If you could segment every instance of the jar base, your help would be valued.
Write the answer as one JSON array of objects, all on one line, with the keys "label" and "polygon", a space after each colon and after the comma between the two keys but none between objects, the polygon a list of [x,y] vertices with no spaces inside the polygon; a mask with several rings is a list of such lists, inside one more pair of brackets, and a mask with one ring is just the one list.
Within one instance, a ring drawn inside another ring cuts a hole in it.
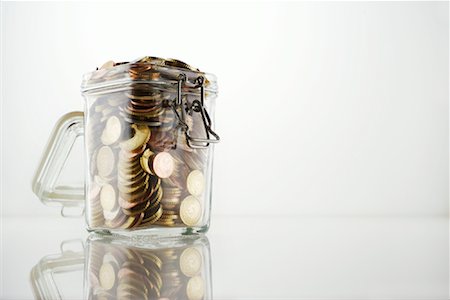
[{"label": "jar base", "polygon": [[209,224],[203,226],[189,227],[155,227],[144,229],[138,229],[134,230],[126,229],[122,229],[88,228],[86,229],[90,232],[94,232],[101,235],[108,235],[124,237],[140,239],[139,238],[143,237],[151,239],[151,238],[168,237],[188,235],[201,235],[206,233],[209,228]]}]

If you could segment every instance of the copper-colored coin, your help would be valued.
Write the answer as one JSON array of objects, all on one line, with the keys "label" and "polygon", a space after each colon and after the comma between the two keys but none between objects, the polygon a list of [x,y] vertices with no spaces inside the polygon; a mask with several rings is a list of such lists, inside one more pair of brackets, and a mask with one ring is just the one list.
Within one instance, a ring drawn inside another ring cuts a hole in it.
[{"label": "copper-colored coin", "polygon": [[161,152],[157,154],[156,155],[152,161],[152,168],[155,174],[156,175],[161,178],[166,178],[170,177],[174,170],[174,161],[172,156],[167,152]]}]

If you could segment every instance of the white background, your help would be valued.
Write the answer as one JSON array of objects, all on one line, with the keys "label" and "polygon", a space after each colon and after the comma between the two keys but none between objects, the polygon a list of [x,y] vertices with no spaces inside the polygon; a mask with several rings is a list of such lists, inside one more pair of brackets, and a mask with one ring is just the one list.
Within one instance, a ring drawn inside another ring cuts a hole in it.
[{"label": "white background", "polygon": [[[449,99],[449,34],[448,3],[242,3],[222,4],[192,3],[133,3],[105,4],[46,3],[2,3],[1,94],[1,178],[0,299],[32,299],[29,271],[42,257],[59,253],[59,244],[65,240],[86,238],[82,220],[69,220],[59,217],[58,209],[43,206],[31,190],[31,180],[54,124],[66,112],[84,108],[79,90],[82,75],[109,60],[124,61],[147,55],[178,58],[218,76],[220,88],[215,122],[223,141],[215,149],[212,227],[208,234],[211,245],[214,299],[448,299]],[[67,176],[81,180],[83,158],[78,143],[65,171]]]},{"label": "white background", "polygon": [[[2,215],[56,215],[57,210],[43,206],[31,192],[31,180],[54,123],[63,113],[84,108],[79,89],[82,75],[109,60],[124,61],[147,55],[178,58],[218,76],[221,91],[217,103],[216,128],[223,140],[216,148],[213,203],[213,214],[266,215],[309,214],[448,214],[448,3],[302,3],[242,4],[172,3],[163,4],[136,4],[3,3],[2,22],[2,161]],[[75,151],[72,167],[83,166],[81,151]]]}]

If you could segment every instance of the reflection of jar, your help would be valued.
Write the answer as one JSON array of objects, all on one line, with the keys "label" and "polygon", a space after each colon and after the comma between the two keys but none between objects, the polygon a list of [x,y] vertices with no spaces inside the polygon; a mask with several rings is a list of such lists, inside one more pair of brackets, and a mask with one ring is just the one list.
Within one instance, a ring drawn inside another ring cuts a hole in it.
[{"label": "reflection of jar", "polygon": [[211,276],[211,266],[209,244],[207,236],[196,236],[170,237],[149,241],[137,240],[92,234],[88,237],[86,249],[79,249],[74,242],[64,242],[61,246],[62,254],[45,256],[31,271],[31,281],[35,297],[39,299],[60,299],[64,296],[73,299],[186,299],[193,300],[212,299]]},{"label": "reflection of jar", "polygon": [[[150,232],[162,233],[162,229],[172,228],[171,232],[203,232],[208,229],[211,198],[212,160],[212,143],[217,143],[220,137],[213,131],[212,124],[217,87],[215,76],[197,70],[177,60],[167,60],[151,57],[146,57],[130,63],[108,63],[98,70],[83,76],[82,91],[86,101],[84,117],[82,113],[67,114],[58,125],[46,158],[38,171],[33,187],[36,194],[45,202],[61,202],[65,207],[81,205],[77,199],[86,197],[86,219],[90,230],[106,230],[121,233],[144,229]],[[84,134],[87,157],[86,193],[71,188],[54,186],[55,180],[61,170],[75,137]]]}]

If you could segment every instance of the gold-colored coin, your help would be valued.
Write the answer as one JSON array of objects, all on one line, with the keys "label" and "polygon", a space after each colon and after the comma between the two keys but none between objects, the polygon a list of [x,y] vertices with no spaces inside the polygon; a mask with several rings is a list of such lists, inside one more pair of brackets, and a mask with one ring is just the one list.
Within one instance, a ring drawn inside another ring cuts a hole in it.
[{"label": "gold-colored coin", "polygon": [[131,127],[135,132],[133,137],[121,143],[120,144],[121,148],[126,150],[129,151],[133,151],[140,148],[141,147],[149,140],[151,133],[151,132],[148,126],[144,125],[140,125],[132,124]]},{"label": "gold-colored coin", "polygon": [[149,176],[143,176],[142,178],[135,182],[128,182],[128,184],[120,184],[119,183],[118,188],[121,193],[128,194],[133,194],[133,193],[141,191],[148,183],[149,179]]},{"label": "gold-colored coin", "polygon": [[158,210],[153,214],[150,214],[144,213],[145,215],[144,219],[142,220],[141,224],[151,224],[157,221],[161,216],[163,212],[162,206],[159,206]]},{"label": "gold-colored coin", "polygon": [[153,174],[152,173],[149,166],[149,160],[153,153],[150,149],[146,149],[142,155],[140,159],[140,163],[143,170],[148,173],[151,174]]},{"label": "gold-colored coin", "polygon": [[204,189],[205,185],[205,179],[203,173],[199,170],[194,170],[189,173],[189,174],[187,178],[187,182],[186,183],[189,193],[195,196],[200,196],[202,193]]},{"label": "gold-colored coin", "polygon": [[187,284],[186,291],[187,296],[189,300],[200,300],[203,298],[204,294],[204,288],[205,290],[204,282],[203,278],[199,276],[195,276],[190,279]]},{"label": "gold-colored coin", "polygon": [[201,217],[202,213],[202,208],[201,204],[196,197],[195,197],[191,195],[185,198],[181,203],[180,208],[180,217],[184,224],[188,225],[189,226],[193,226],[197,225]]},{"label": "gold-colored coin", "polygon": [[196,275],[200,272],[202,266],[203,260],[202,254],[195,248],[193,247],[189,247],[184,250],[181,255],[179,261],[180,269],[184,275],[189,276],[187,277],[192,277]]},{"label": "gold-colored coin", "polygon": [[126,220],[120,227],[126,229],[136,226],[138,226],[141,221],[142,221],[144,214],[145,213],[141,213],[141,214],[133,216],[128,216],[128,218]]}]

